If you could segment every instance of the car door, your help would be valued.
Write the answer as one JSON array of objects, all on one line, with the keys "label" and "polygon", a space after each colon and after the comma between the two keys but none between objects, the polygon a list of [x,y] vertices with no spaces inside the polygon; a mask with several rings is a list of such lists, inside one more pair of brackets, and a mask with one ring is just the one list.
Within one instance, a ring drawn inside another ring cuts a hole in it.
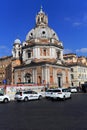
[{"label": "car door", "polygon": [[22,94],[24,94],[24,99],[26,97],[30,100],[34,99],[33,98],[32,91],[30,90],[28,91],[26,91]]},{"label": "car door", "polygon": [[28,99],[31,100],[33,99],[33,94],[31,90],[29,91],[28,92]]},{"label": "car door", "polygon": [[3,100],[4,95],[1,93],[0,94],[0,101],[4,101]]},{"label": "car door", "polygon": [[67,91],[66,87],[65,89],[61,90],[64,92],[65,96],[65,98],[68,98],[69,94]]},{"label": "car door", "polygon": [[33,91],[32,92],[32,99],[38,99],[38,95],[39,96],[37,92]]},{"label": "car door", "polygon": [[68,88],[65,89],[66,98],[69,98],[70,97],[70,93]]}]

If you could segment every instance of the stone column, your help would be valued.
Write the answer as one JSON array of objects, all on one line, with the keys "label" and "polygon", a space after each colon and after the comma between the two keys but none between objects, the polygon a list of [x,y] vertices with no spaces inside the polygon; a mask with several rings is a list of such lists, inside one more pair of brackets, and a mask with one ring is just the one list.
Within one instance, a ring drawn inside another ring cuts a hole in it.
[{"label": "stone column", "polygon": [[63,51],[60,51],[61,55],[61,60],[63,60]]},{"label": "stone column", "polygon": [[37,57],[39,60],[40,56],[40,49],[39,48],[37,49],[38,55]]},{"label": "stone column", "polygon": [[56,76],[57,78],[56,70],[57,69],[53,68],[53,79],[54,83],[58,83],[57,82]]},{"label": "stone column", "polygon": [[65,85],[66,83],[66,75],[64,70],[62,73],[63,74],[62,77],[62,84]]},{"label": "stone column", "polygon": [[48,77],[47,73],[48,75],[47,70],[47,66],[45,69],[45,80],[47,85],[47,75]]},{"label": "stone column", "polygon": [[43,84],[45,80],[47,83],[46,79],[47,81],[46,74],[46,67],[43,67],[42,70],[42,82]]},{"label": "stone column", "polygon": [[34,80],[37,85],[37,69],[35,69],[34,74],[34,79],[36,80]]}]

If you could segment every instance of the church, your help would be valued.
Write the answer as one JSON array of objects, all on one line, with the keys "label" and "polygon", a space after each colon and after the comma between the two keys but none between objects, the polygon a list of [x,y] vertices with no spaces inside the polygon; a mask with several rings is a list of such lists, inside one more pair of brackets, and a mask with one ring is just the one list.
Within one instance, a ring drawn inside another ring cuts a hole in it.
[{"label": "church", "polygon": [[56,87],[69,87],[71,82],[70,73],[70,68],[64,63],[63,54],[63,50],[64,48],[62,43],[56,33],[53,29],[49,27],[48,22],[48,17],[43,10],[41,6],[41,10],[37,13],[36,18],[36,22],[34,28],[31,29],[26,36],[25,42],[21,43],[20,39],[16,39],[13,44],[12,53],[12,84],[18,84],[25,83],[29,84],[30,83],[34,83],[40,85],[42,84]]}]

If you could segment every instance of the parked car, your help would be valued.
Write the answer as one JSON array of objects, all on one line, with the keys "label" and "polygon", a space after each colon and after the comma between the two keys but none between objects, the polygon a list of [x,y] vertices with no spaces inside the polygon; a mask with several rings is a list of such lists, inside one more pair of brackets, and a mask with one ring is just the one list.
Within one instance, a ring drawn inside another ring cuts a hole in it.
[{"label": "parked car", "polygon": [[18,101],[25,101],[25,102],[29,100],[41,99],[42,97],[42,95],[41,94],[31,90],[27,90],[29,91],[22,91],[16,92],[15,96],[15,100]]},{"label": "parked car", "polygon": [[47,89],[45,92],[45,96],[46,98],[50,98],[51,96],[51,94],[54,89]]},{"label": "parked car", "polygon": [[72,93],[77,93],[77,87],[72,87],[74,86],[70,87],[71,94]]},{"label": "parked car", "polygon": [[0,94],[0,102],[2,102],[6,103],[10,101],[10,99],[8,95],[1,93]]},{"label": "parked car", "polygon": [[68,98],[71,98],[71,93],[68,88],[57,88],[59,89],[54,89],[51,94],[51,98],[54,99],[60,99],[64,100]]},{"label": "parked car", "polygon": [[82,92],[87,93],[87,83],[85,83],[81,85],[82,87]]}]

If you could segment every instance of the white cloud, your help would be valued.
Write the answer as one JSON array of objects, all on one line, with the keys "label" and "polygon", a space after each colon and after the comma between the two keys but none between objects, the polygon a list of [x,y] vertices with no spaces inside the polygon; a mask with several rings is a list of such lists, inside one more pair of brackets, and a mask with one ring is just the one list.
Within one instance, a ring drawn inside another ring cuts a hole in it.
[{"label": "white cloud", "polygon": [[74,21],[73,26],[79,26],[83,24],[80,22],[75,22]]},{"label": "white cloud", "polygon": [[80,48],[82,49],[77,49],[76,52],[83,53],[87,53],[87,48]]},{"label": "white cloud", "polygon": [[63,19],[67,22],[71,23],[71,25],[76,26],[81,26],[83,24],[81,20],[77,20],[74,18],[66,17]]},{"label": "white cloud", "polygon": [[82,48],[74,50],[68,49],[69,48],[63,50],[63,52],[64,54],[75,53],[78,55],[87,55],[87,48]]},{"label": "white cloud", "polygon": [[70,22],[74,27],[85,26],[87,26],[87,13],[83,13],[83,14],[75,17],[75,16],[70,17],[66,17],[63,19],[67,22]]},{"label": "white cloud", "polygon": [[72,50],[68,49],[64,49],[63,53],[65,54],[72,53]]},{"label": "white cloud", "polygon": [[0,46],[0,49],[6,49],[8,47],[6,46],[2,46],[4,45]]}]

